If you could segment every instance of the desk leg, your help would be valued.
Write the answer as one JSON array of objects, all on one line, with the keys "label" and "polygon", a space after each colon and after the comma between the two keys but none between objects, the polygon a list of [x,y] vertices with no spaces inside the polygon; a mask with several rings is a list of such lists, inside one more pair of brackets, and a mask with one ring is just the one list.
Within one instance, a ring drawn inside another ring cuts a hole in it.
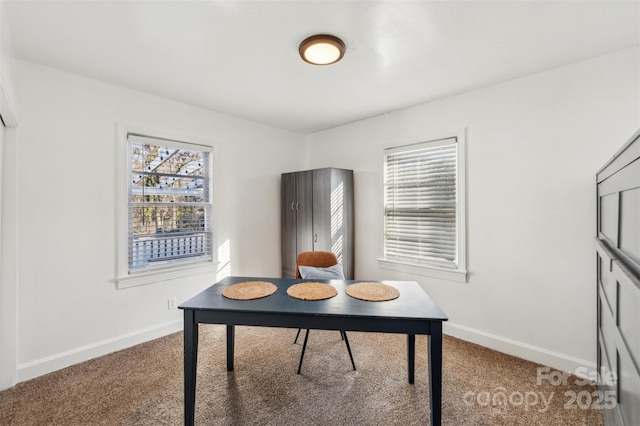
[{"label": "desk leg", "polygon": [[194,426],[195,414],[196,372],[197,364],[198,336],[198,325],[195,321],[194,311],[186,309],[184,311],[184,417],[186,426]]},{"label": "desk leg", "polygon": [[409,384],[414,384],[415,360],[415,334],[407,334],[407,349],[408,371],[408,380]]},{"label": "desk leg", "polygon": [[442,388],[442,322],[435,321],[431,323],[431,333],[429,336],[429,383],[430,397],[431,419],[431,426],[441,426]]},{"label": "desk leg", "polygon": [[234,345],[235,329],[235,325],[227,324],[227,371],[234,371]]}]

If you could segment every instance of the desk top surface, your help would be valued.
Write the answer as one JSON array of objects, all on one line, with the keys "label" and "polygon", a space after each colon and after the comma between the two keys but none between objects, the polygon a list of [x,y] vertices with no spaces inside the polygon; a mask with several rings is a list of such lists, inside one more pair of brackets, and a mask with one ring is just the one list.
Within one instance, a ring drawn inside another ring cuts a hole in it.
[{"label": "desk top surface", "polygon": [[[382,302],[373,302],[356,299],[346,294],[345,289],[347,285],[359,282],[371,282],[369,281],[307,280],[280,278],[246,277],[227,277],[188,300],[179,306],[179,309],[235,312],[316,315],[351,317],[392,318],[444,321],[448,319],[446,315],[427,294],[418,283],[411,281],[378,281],[396,288],[401,295],[396,299]],[[245,281],[264,281],[273,283],[279,289],[273,294],[263,298],[251,300],[232,300],[223,296],[222,291],[228,286]],[[318,301],[304,301],[289,296],[286,291],[289,286],[306,281],[327,283],[337,289],[338,293],[334,298]]]}]

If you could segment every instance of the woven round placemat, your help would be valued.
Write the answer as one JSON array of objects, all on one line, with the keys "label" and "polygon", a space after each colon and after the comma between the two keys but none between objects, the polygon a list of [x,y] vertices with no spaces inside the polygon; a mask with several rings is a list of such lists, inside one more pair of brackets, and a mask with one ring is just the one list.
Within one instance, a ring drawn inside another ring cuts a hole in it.
[{"label": "woven round placemat", "polygon": [[297,299],[313,301],[318,300],[323,300],[331,298],[338,294],[337,290],[332,286],[328,284],[315,282],[304,282],[306,283],[301,283],[290,286],[287,290],[287,294],[292,297]]},{"label": "woven round placemat", "polygon": [[345,290],[348,295],[355,298],[367,301],[386,301],[395,299],[399,297],[399,291],[395,288],[384,284],[372,282],[365,282],[361,283],[358,283],[347,286]]},{"label": "woven round placemat", "polygon": [[266,297],[276,292],[277,286],[269,282],[257,281],[250,281],[246,282],[242,282],[234,284],[226,288],[222,292],[223,296],[230,299],[241,300],[251,300]]}]

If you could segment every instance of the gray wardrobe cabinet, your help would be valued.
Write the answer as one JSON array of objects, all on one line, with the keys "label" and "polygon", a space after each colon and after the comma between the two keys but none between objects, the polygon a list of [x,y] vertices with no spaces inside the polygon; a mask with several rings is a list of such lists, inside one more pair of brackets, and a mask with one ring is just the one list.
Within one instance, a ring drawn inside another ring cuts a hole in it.
[{"label": "gray wardrobe cabinet", "polygon": [[631,139],[597,174],[597,229],[596,252],[597,287],[597,349],[598,387],[604,397],[602,404],[605,425],[627,426],[638,425],[640,421],[640,130]]},{"label": "gray wardrobe cabinet", "polygon": [[325,168],[313,170],[285,173],[281,177],[281,223],[282,277],[295,277],[296,259],[298,254],[305,251],[333,251],[342,264],[346,279],[353,279],[354,275],[353,171],[334,168]]}]

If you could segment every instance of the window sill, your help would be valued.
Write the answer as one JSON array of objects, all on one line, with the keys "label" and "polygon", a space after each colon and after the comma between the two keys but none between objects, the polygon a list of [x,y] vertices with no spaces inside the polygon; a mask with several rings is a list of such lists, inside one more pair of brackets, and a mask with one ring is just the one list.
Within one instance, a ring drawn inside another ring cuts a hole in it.
[{"label": "window sill", "polygon": [[466,283],[467,281],[467,272],[465,271],[449,269],[432,266],[412,264],[384,258],[378,258],[379,266],[383,269],[416,274],[436,278],[444,279],[452,281]]},{"label": "window sill", "polygon": [[117,289],[121,289],[150,284],[163,281],[181,278],[194,275],[210,273],[215,273],[217,269],[217,262],[207,262],[205,263],[193,264],[159,269],[150,271],[142,271],[119,277],[115,280]]}]

